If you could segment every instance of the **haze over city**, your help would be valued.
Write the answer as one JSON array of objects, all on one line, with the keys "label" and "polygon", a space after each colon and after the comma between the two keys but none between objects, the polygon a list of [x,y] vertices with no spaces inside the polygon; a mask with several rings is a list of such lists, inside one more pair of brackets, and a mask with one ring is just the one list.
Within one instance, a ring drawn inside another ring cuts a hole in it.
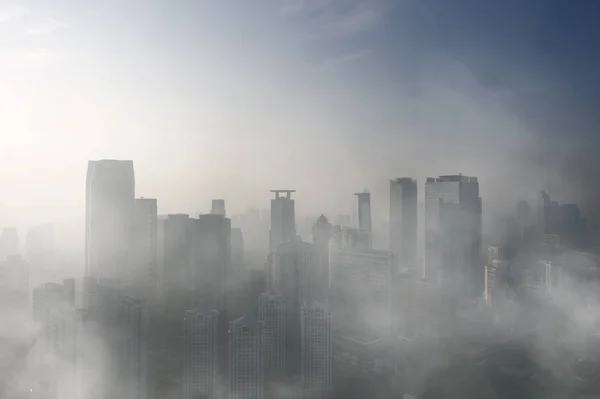
[{"label": "haze over city", "polygon": [[[489,342],[515,342],[526,347],[535,335],[542,348],[533,356],[541,367],[540,387],[504,392],[492,383],[496,397],[533,397],[546,389],[600,395],[586,375],[600,365],[595,355],[600,249],[600,165],[598,161],[600,6],[593,1],[363,0],[144,1],[0,0],[0,267],[5,295],[1,309],[12,322],[0,328],[6,347],[6,364],[19,372],[3,379],[0,396],[26,397],[25,377],[54,365],[62,374],[44,371],[44,398],[197,399],[294,397],[351,399],[344,382],[355,379],[367,397],[443,397],[448,376],[441,365],[451,365],[472,347],[480,348],[475,357],[498,350]],[[264,374],[237,374],[235,326],[251,328],[270,350],[252,348]],[[192,357],[210,363],[209,390],[194,385]],[[325,347],[312,352],[305,328],[317,319]],[[47,342],[55,322],[74,327],[56,348]],[[567,373],[550,368],[559,347],[570,355]],[[215,339],[215,347],[199,354],[190,350],[194,337]],[[354,355],[358,363],[384,364],[372,373],[348,371]],[[130,378],[109,373],[135,364],[141,368]],[[146,321],[138,325],[123,320],[123,308]],[[215,330],[194,330],[190,320],[202,319]],[[455,388],[484,385],[468,380],[449,384]],[[139,342],[139,350],[124,352],[122,342]],[[303,357],[313,353],[328,354],[313,364]],[[248,377],[258,390],[237,386]],[[464,321],[463,329],[441,315]],[[274,338],[273,319],[281,329]]]}]

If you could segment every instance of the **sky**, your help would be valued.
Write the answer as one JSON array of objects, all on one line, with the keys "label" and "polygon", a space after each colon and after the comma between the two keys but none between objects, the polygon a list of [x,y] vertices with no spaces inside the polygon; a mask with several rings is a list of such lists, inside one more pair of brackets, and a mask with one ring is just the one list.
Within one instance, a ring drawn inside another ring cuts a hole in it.
[{"label": "sky", "polygon": [[560,200],[594,202],[599,169],[595,152],[600,86],[600,30],[594,26],[600,5],[592,0],[288,0],[220,1],[198,0],[0,0],[0,183],[0,225],[27,225],[51,222],[83,228],[85,174],[88,159],[134,159],[137,196],[158,197],[160,213],[208,211],[211,198],[226,198],[229,213],[243,212],[248,205],[267,209],[270,188],[296,188],[298,213],[349,213],[355,205],[351,193],[367,188],[373,192],[375,218],[385,216],[388,180],[405,175],[422,179],[431,175],[461,173],[480,177],[485,213],[505,212],[518,197],[534,198],[537,189],[546,188]]}]

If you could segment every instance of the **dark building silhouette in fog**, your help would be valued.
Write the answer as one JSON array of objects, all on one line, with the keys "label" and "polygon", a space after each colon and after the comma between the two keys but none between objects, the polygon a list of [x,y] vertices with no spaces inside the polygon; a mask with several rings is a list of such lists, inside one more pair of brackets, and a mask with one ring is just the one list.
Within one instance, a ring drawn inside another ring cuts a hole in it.
[{"label": "dark building silhouette in fog", "polygon": [[107,160],[89,161],[87,173],[86,192],[86,275],[95,277],[110,278],[121,278],[125,269],[129,266],[135,190],[134,168],[132,161]]},{"label": "dark building silhouette in fog", "polygon": [[146,302],[132,298],[126,297],[121,302],[119,312],[119,325],[121,332],[119,346],[119,376],[121,380],[123,397],[134,399],[148,399],[149,393],[148,368],[148,306]]},{"label": "dark building silhouette in fog", "polygon": [[482,206],[479,194],[479,184],[477,178],[460,175],[449,175],[436,178],[427,178],[425,189],[425,251],[424,276],[443,284],[446,289],[456,291],[457,297],[461,296],[458,291],[471,297],[479,297],[483,294],[484,272],[481,262],[481,226]]},{"label": "dark building silhouette in fog", "polygon": [[587,230],[587,225],[586,221],[581,215],[578,205],[574,204],[560,204],[556,201],[552,201],[548,193],[544,191],[540,191],[538,195],[537,212],[538,231],[541,238],[544,235],[557,235],[561,244],[573,248],[580,248],[586,246]]},{"label": "dark building silhouette in fog", "polygon": [[418,209],[417,192],[417,184],[416,180],[409,178],[398,178],[390,181],[390,250],[396,256],[396,261],[401,269],[412,268],[416,268],[417,254]]},{"label": "dark building silhouette in fog", "polygon": [[[271,200],[271,213],[270,222],[271,226],[270,231],[270,251],[275,251],[280,244],[294,240],[296,238],[295,215],[295,203],[291,196],[291,194],[295,192],[295,190],[271,190],[271,192],[275,194],[275,198]],[[281,195],[285,193],[285,197]]]},{"label": "dark building silhouette in fog", "polygon": [[192,219],[194,227],[193,234],[193,267],[192,272],[194,284],[194,295],[196,303],[208,304],[219,311],[226,319],[227,287],[227,281],[231,274],[231,220],[219,214],[205,214],[196,219]]},{"label": "dark building silhouette in fog", "polygon": [[168,296],[172,293],[185,293],[190,294],[193,290],[192,269],[193,228],[192,221],[188,214],[173,214],[167,216],[163,223],[163,269],[162,273],[163,285],[163,292]]},{"label": "dark building silhouette in fog", "polygon": [[333,228],[332,224],[328,222],[327,218],[323,215],[321,215],[313,226],[313,240],[318,256],[318,269],[320,284],[318,297],[325,298],[330,285],[329,251],[330,242],[333,235]]},{"label": "dark building silhouette in fog", "polygon": [[155,293],[158,287],[157,236],[157,199],[151,199],[141,198],[135,199],[134,206],[133,230],[132,245],[132,272],[130,276],[134,281],[141,283]]},{"label": "dark building silhouette in fog", "polygon": [[358,229],[370,235],[371,237],[372,231],[371,206],[370,194],[366,189],[362,192],[354,194],[357,198]]},{"label": "dark building silhouette in fog", "polygon": [[213,199],[212,202],[211,210],[211,214],[221,215],[222,216],[226,216],[225,201],[224,199]]},{"label": "dark building silhouette in fog", "polygon": [[298,374],[300,367],[300,308],[305,301],[312,301],[319,293],[320,281],[318,259],[318,254],[315,245],[297,240],[296,241],[280,244],[273,256],[272,267],[270,271],[272,284],[270,290],[283,294],[286,310],[286,364],[287,372],[291,375]]}]

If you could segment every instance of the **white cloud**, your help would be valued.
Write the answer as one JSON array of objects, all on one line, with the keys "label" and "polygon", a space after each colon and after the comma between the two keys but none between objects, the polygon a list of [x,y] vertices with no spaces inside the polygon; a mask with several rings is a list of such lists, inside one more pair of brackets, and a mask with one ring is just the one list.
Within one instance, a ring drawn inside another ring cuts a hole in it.
[{"label": "white cloud", "polygon": [[66,27],[66,25],[52,18],[47,18],[38,24],[26,30],[27,34],[34,35],[48,35],[53,33],[61,29]]},{"label": "white cloud", "polygon": [[45,49],[38,49],[40,50],[26,51],[6,52],[0,53],[0,67],[17,68],[37,68],[46,66],[54,58],[54,54],[51,50]]},{"label": "white cloud", "polygon": [[17,19],[25,15],[29,12],[28,8],[20,4],[10,4],[12,5],[0,6],[0,23],[6,22],[12,20]]}]

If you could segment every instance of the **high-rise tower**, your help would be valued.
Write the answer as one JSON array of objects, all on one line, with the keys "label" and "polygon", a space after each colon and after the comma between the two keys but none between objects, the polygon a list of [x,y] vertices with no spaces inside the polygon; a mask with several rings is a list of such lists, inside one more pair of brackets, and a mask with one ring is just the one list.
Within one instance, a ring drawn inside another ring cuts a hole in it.
[{"label": "high-rise tower", "polygon": [[370,193],[366,189],[362,192],[353,194],[357,197],[358,211],[358,229],[364,232],[369,235],[370,241],[373,239],[371,237],[372,233],[371,208]]},{"label": "high-rise tower", "polygon": [[397,264],[400,269],[412,269],[416,267],[417,251],[418,208],[417,195],[417,184],[416,180],[408,178],[399,178],[390,181],[390,251],[395,255]]},{"label": "high-rise tower", "polygon": [[484,274],[484,269],[480,261],[481,253],[481,227],[482,205],[479,193],[479,184],[477,178],[460,175],[449,175],[436,178],[427,178],[425,189],[425,259],[423,276],[444,284],[445,288],[468,296],[479,297],[483,294]]},{"label": "high-rise tower", "polygon": [[123,269],[128,268],[131,241],[135,188],[133,161],[101,160],[99,161],[89,161],[88,165],[86,187],[86,276],[105,278],[119,278],[123,276]]},{"label": "high-rise tower", "polygon": [[217,310],[208,310],[197,309],[186,311],[184,322],[185,337],[184,384],[184,399],[195,399],[199,398],[208,399],[217,399],[217,386],[216,382],[218,362],[218,322],[219,314]]},{"label": "high-rise tower", "polygon": [[[295,219],[295,203],[291,196],[291,194],[295,192],[295,190],[271,190],[271,192],[275,194],[275,198],[271,200],[271,212],[270,245],[270,251],[272,252],[276,250],[279,244],[294,240],[296,236]],[[285,193],[285,197],[281,195]]]}]

